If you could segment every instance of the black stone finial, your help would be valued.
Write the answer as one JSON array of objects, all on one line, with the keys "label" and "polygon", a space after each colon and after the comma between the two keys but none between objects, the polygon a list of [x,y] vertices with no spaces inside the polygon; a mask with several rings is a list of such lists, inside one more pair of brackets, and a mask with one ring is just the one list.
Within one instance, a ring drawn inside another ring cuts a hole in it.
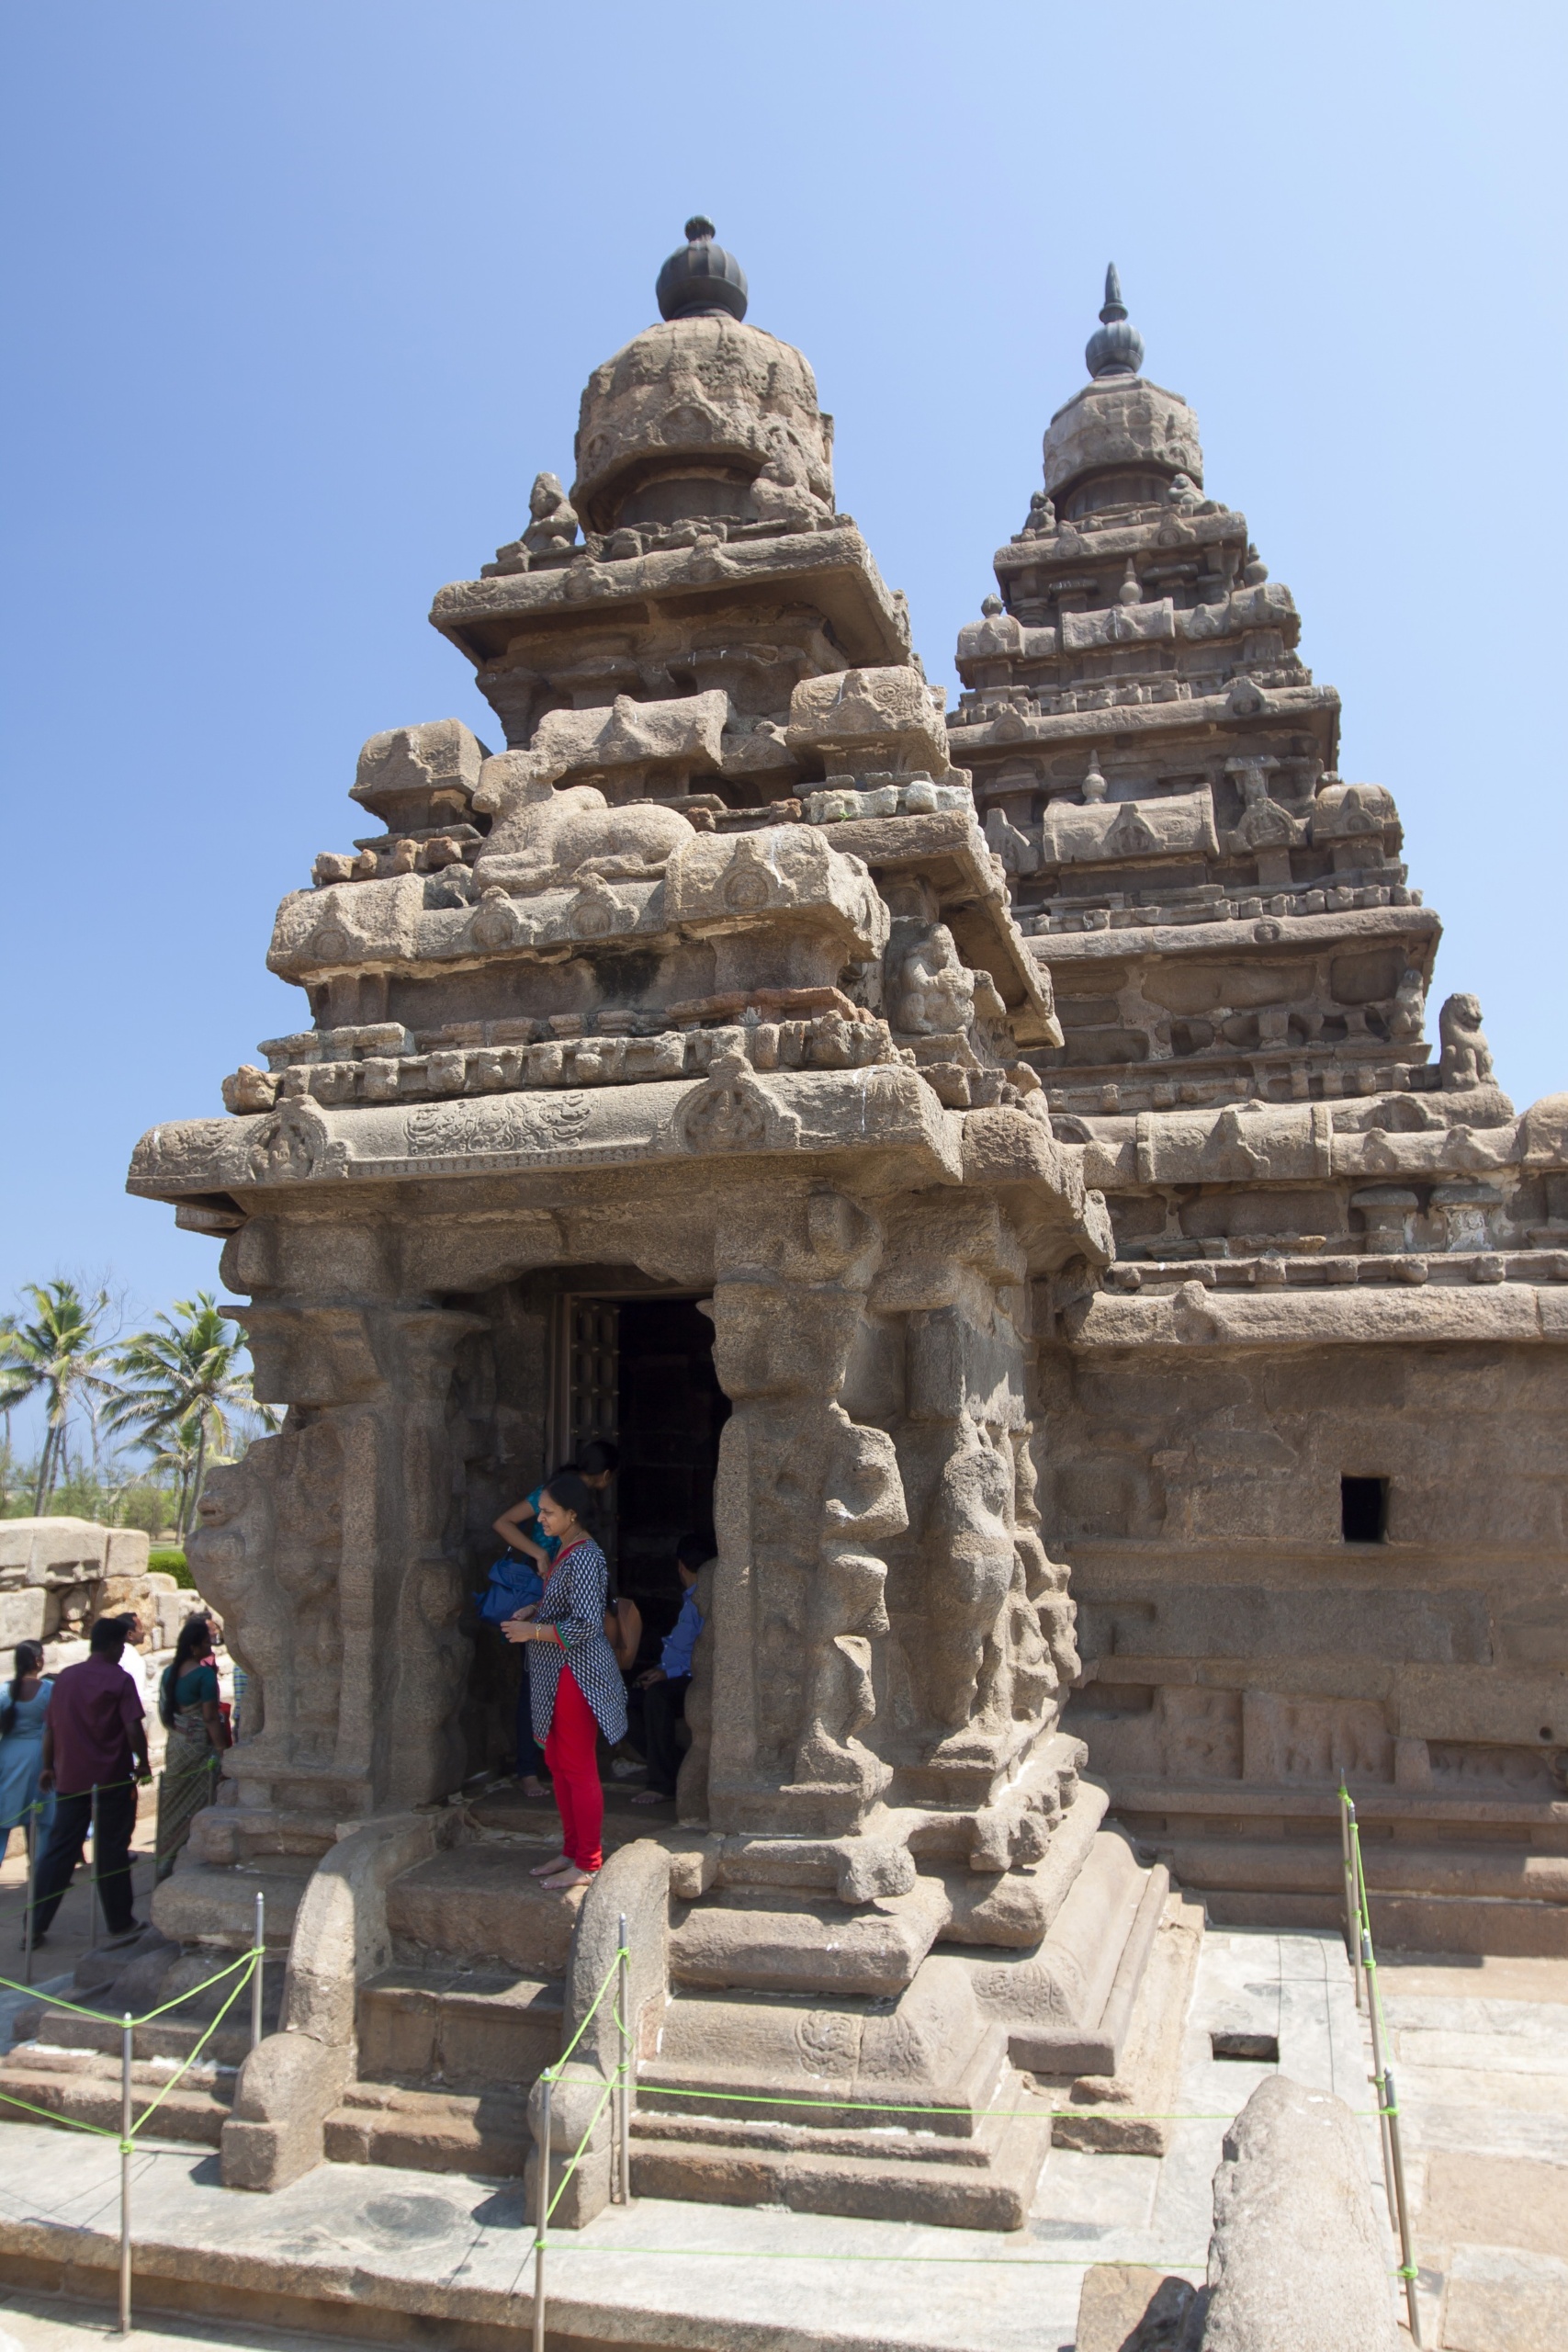
[{"label": "black stone finial", "polygon": [[746,276],[734,257],[714,243],[715,225],[703,215],[694,215],[685,223],[686,244],[669,256],[659,274],[655,291],[661,317],[667,321],[688,317],[726,314],[739,321],[744,318],[749,301]]},{"label": "black stone finial", "polygon": [[1135,376],[1141,368],[1145,348],[1143,337],[1130,322],[1122,296],[1117,268],[1113,263],[1107,267],[1104,303],[1099,313],[1101,323],[1086,346],[1085,358],[1090,376],[1096,379],[1123,375]]}]

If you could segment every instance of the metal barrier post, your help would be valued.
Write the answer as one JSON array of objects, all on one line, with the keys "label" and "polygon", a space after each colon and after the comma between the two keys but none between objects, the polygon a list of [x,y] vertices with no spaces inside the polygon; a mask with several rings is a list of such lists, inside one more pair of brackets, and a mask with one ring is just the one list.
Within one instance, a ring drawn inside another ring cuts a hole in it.
[{"label": "metal barrier post", "polygon": [[95,1782],[92,1787],[90,1804],[90,1834],[92,1849],[91,1879],[91,1899],[90,1950],[96,1950],[98,1942],[99,1904],[99,1882],[98,1877],[99,1846],[98,1829],[99,1798],[98,1783]]},{"label": "metal barrier post", "polygon": [[24,1983],[30,1987],[33,1978],[37,1864],[39,1819],[42,1808],[41,1802],[35,1802],[27,1826],[27,1890],[23,1940],[24,1961]]},{"label": "metal barrier post", "polygon": [[1399,2112],[1392,2073],[1385,2069],[1386,2120],[1393,2154],[1393,2167],[1402,2263],[1410,2332],[1413,2344],[1420,2351],[1422,2341],[1417,2299],[1417,2267],[1415,2257],[1408,2211],[1402,2147]]},{"label": "metal barrier post", "polygon": [[251,2048],[254,2050],[263,2038],[264,1966],[265,1940],[265,1895],[258,1891],[254,1904],[254,1935],[255,1953],[252,1979],[251,2018]]},{"label": "metal barrier post", "polygon": [[1370,1932],[1363,1927],[1361,1933],[1364,1963],[1368,1972],[1370,2013],[1372,2046],[1373,2081],[1380,2120],[1380,2136],[1390,2224],[1398,2227],[1397,2200],[1394,2177],[1394,2164],[1387,2115],[1386,2075],[1382,2047],[1381,2021],[1373,1991],[1374,1981]]},{"label": "metal barrier post", "polygon": [[552,2077],[547,2069],[540,2076],[541,2092],[540,2137],[537,2154],[536,2229],[533,2301],[533,2352],[545,2352],[545,2242],[549,2209],[549,2193]]},{"label": "metal barrier post", "polygon": [[1350,1826],[1353,1805],[1342,1776],[1339,1790],[1347,1944],[1352,1965],[1357,2007],[1363,2010],[1366,2007],[1365,1985],[1361,1962],[1359,1911]]},{"label": "metal barrier post", "polygon": [[625,2206],[631,2202],[629,2133],[631,2094],[632,2041],[629,1997],[629,1958],[626,1920],[624,1913],[619,1919],[618,1996],[619,2037],[619,2201]]},{"label": "metal barrier post", "polygon": [[130,2174],[132,2142],[132,2074],[134,2027],[131,2013],[124,2012],[122,2025],[120,2174],[120,2233],[118,2296],[118,2335],[128,2337],[131,2332]]}]

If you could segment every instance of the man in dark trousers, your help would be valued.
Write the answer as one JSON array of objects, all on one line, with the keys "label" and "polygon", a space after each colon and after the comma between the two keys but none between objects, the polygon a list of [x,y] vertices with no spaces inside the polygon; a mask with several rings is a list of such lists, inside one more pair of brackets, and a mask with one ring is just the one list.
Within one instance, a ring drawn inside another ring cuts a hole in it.
[{"label": "man in dark trousers", "polygon": [[701,1568],[712,1555],[713,1546],[692,1533],[681,1536],[676,1547],[676,1566],[684,1597],[675,1626],[663,1642],[660,1664],[637,1677],[630,1692],[633,1744],[640,1747],[648,1764],[648,1787],[632,1798],[635,1804],[650,1804],[672,1800],[682,1758],[676,1737],[676,1724],[683,1719],[686,1692],[690,1684],[694,1646],[704,1626],[695,1590]]},{"label": "man in dark trousers", "polygon": [[90,1629],[90,1657],[56,1676],[45,1722],[39,1788],[57,1792],[53,1824],[38,1868],[33,1945],[41,1944],[76,1867],[92,1823],[93,1789],[98,1790],[96,1871],[109,1944],[127,1940],[142,1930],[133,1912],[130,1851],[137,1814],[137,1782],[151,1779],[142,1702],[136,1683],[121,1668],[126,1629],[119,1618],[101,1618]]}]

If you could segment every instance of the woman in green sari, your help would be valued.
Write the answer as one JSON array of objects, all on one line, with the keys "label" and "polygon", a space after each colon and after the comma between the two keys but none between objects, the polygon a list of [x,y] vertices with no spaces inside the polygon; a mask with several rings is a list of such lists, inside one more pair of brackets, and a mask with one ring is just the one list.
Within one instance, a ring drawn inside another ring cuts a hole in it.
[{"label": "woman in green sari", "polygon": [[170,1874],[197,1813],[214,1802],[220,1780],[221,1753],[230,1742],[220,1702],[217,1669],[211,1659],[211,1624],[203,1614],[192,1614],[182,1628],[172,1662],[160,1679],[159,1712],[168,1733],[164,1765],[159,1790],[155,1877],[160,1883]]}]

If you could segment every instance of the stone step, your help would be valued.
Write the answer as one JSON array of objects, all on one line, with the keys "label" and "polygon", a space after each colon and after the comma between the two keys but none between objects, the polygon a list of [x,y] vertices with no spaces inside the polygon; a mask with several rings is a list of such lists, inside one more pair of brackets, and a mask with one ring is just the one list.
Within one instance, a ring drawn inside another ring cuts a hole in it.
[{"label": "stone step", "polygon": [[[1568,1854],[1494,1841],[1427,1847],[1362,1835],[1362,1859],[1369,1894],[1537,1901],[1568,1906]],[[1332,1838],[1242,1838],[1232,1837],[1161,1838],[1156,1843],[1179,1883],[1199,1892],[1211,1888],[1343,1895],[1341,1847],[1337,1832]]]},{"label": "stone step", "polygon": [[[37,2123],[57,2118],[63,2123],[88,2124],[118,2135],[121,2119],[121,2086],[119,2064],[94,2052],[53,2051],[22,2043],[0,2062],[0,2120]],[[147,2136],[217,2147],[234,2097],[235,2073],[231,2068],[209,2068],[198,2063],[160,2103]],[[140,2119],[174,2072],[171,2066],[144,2062],[132,2065],[133,2122]]]},{"label": "stone step", "polygon": [[309,1855],[277,1855],[231,1867],[194,1863],[180,1866],[154,1890],[151,1909],[153,1924],[165,1936],[181,1944],[197,1942],[238,1951],[248,1947],[254,1936],[255,1895],[263,1894],[267,1950],[288,1949],[297,1912],[316,1861]]},{"label": "stone step", "polygon": [[510,1963],[533,1979],[545,1980],[564,1975],[576,1918],[586,1889],[561,1894],[545,1891],[530,1874],[530,1865],[550,1850],[549,1842],[494,1837],[439,1852],[394,1881],[388,1892],[388,1922],[400,1955],[423,1962],[423,1955],[435,1955],[448,1966],[464,1960]]},{"label": "stone step", "polygon": [[859,1907],[783,1894],[764,1904],[753,1889],[707,1899],[694,1906],[669,1941],[671,1981],[702,1987],[812,1992],[875,1996],[897,1994],[909,1984],[950,1917],[951,1906],[940,1880],[919,1879],[911,1892]]},{"label": "stone step", "polygon": [[[739,2205],[782,2205],[795,2211],[997,2231],[1023,2227],[1051,2139],[1050,2115],[1012,2114],[983,2123],[980,2133],[960,2145],[934,2141],[919,2131],[816,2132],[759,2121],[692,2125],[671,2117],[637,2110],[630,2127],[633,2195]],[[1010,2073],[996,2098],[998,2109],[1028,2110],[1029,2098]]]},{"label": "stone step", "polygon": [[[78,2011],[43,2006],[17,2012],[17,2040],[54,2049],[107,2054],[119,2064],[122,2021],[113,2014],[85,2016]],[[188,2056],[207,2030],[207,2020],[183,2021],[177,2014],[135,2028],[132,2051],[136,2061],[180,2061]],[[226,2021],[206,2041],[201,2062],[238,2068],[252,2047],[248,1989],[236,2002]],[[281,1996],[281,1986],[273,1988],[263,2016],[265,2030],[276,2030]]]},{"label": "stone step", "polygon": [[325,2155],[330,2162],[388,2165],[414,2170],[470,2173],[491,2177],[520,2177],[525,2170],[532,2142],[525,2091],[499,2089],[470,2093],[433,2091],[362,2079],[350,2086],[341,2105],[325,2120]]},{"label": "stone step", "polygon": [[475,2091],[492,2086],[529,2086],[560,2052],[563,1982],[518,1975],[513,1971],[482,1970],[451,1965],[389,1967],[360,1988],[357,2006],[358,2064],[367,2078]]}]

